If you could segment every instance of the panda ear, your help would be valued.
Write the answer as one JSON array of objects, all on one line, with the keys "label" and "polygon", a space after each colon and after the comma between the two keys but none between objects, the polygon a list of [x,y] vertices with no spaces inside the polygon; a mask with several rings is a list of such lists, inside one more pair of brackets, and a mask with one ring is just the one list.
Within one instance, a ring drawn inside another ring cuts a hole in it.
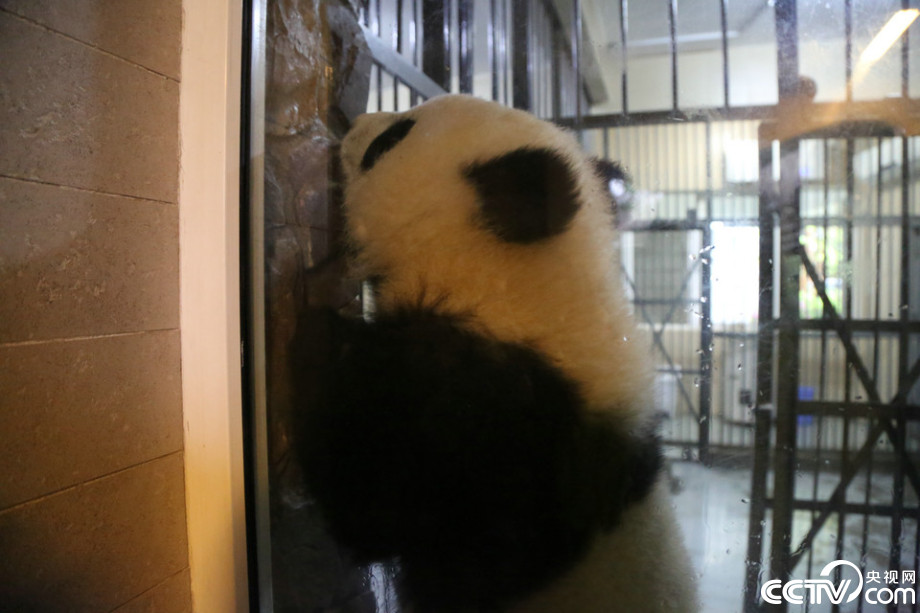
[{"label": "panda ear", "polygon": [[480,205],[479,214],[481,222],[501,239],[514,243],[527,244],[557,235],[564,231],[580,207],[575,176],[569,163],[558,152],[541,148],[521,148],[492,159],[474,164],[466,169],[465,176],[477,190]]},{"label": "panda ear", "polygon": [[629,187],[631,180],[624,168],[617,162],[595,157],[591,160],[596,174],[601,181],[603,190],[611,199],[611,209],[616,215],[621,207],[628,207],[630,198]]}]

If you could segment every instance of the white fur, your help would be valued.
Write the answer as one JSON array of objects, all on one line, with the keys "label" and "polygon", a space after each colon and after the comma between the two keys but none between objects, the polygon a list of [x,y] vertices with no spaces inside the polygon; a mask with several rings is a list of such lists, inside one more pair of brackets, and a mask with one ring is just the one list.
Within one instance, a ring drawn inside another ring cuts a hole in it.
[{"label": "white fur", "polygon": [[[402,304],[427,304],[445,312],[468,314],[468,326],[508,342],[527,343],[547,356],[577,384],[592,411],[613,411],[632,428],[647,420],[651,383],[646,343],[636,337],[620,281],[615,235],[608,198],[574,137],[526,113],[467,96],[443,96],[401,114],[377,114],[360,117],[341,149],[347,183],[345,196],[348,233],[358,248],[357,269],[360,275],[382,275],[376,302],[383,310]],[[623,611],[696,611],[692,573],[665,490],[657,486],[650,496],[627,512],[619,529],[598,539],[588,559],[555,584],[516,608],[515,612],[581,613]],[[496,157],[520,147],[547,147],[565,156],[576,170],[581,206],[566,232],[526,246],[503,241],[474,221],[477,209],[476,192],[462,174],[467,165]],[[358,167],[368,144],[398,117],[409,117],[417,121],[405,139],[365,174]]]}]

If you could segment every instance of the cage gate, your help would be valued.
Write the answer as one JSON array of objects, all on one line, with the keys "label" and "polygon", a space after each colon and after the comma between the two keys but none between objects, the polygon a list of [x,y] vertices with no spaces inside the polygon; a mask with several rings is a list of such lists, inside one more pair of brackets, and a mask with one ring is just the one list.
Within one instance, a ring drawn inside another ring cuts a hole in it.
[{"label": "cage gate", "polygon": [[[883,122],[854,121],[778,141],[785,131],[777,122],[766,122],[760,127],[761,175],[761,284],[756,441],[745,611],[759,611],[760,562],[768,563],[772,578],[813,577],[826,563],[844,558],[858,559],[862,571],[891,572],[915,567],[917,556],[917,494],[920,490],[917,467],[917,392],[912,390],[920,373],[917,339],[917,247],[918,223],[911,204],[911,140]],[[888,533],[888,546],[878,547],[878,528]],[[767,537],[770,543],[769,561],[761,559]],[[772,495],[768,495],[768,472],[772,472]],[[768,510],[773,519],[765,530]],[[771,444],[771,422],[776,425]],[[894,602],[887,609],[901,610]],[[785,603],[773,607],[785,611]]]}]

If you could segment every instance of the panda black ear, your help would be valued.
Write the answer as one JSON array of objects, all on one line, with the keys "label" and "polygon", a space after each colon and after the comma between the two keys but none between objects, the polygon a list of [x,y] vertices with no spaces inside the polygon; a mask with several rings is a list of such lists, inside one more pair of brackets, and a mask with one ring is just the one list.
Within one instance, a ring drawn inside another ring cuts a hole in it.
[{"label": "panda black ear", "polygon": [[629,187],[631,180],[624,168],[617,162],[599,158],[591,158],[595,173],[601,181],[603,191],[610,196],[612,211],[617,215],[621,206],[628,207],[630,198]]},{"label": "panda black ear", "polygon": [[480,206],[479,215],[483,224],[503,240],[524,244],[535,242],[562,233],[579,209],[576,178],[570,164],[558,153],[549,149],[535,148],[521,148],[486,161],[474,164],[466,170],[465,176],[477,190]]}]

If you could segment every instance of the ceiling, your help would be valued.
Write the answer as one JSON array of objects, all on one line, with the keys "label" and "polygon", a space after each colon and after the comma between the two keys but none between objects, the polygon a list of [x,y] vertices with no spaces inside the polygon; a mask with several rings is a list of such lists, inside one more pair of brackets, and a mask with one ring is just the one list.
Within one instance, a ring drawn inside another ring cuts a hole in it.
[{"label": "ceiling", "polygon": [[[624,0],[628,33],[626,42],[630,53],[658,53],[668,51],[670,42],[669,23],[669,0]],[[676,4],[676,27],[677,41],[680,49],[696,49],[719,48],[721,44],[721,0],[678,0]],[[726,31],[731,42],[752,44],[772,42],[774,38],[774,0],[725,0],[726,12]],[[800,39],[819,41],[844,38],[844,2],[840,0],[798,0],[797,5],[798,30]],[[621,46],[619,0],[582,0],[585,23],[595,44],[617,49]],[[901,8],[901,0],[852,0],[853,40],[871,38],[892,14]],[[915,0],[910,5],[920,4]]]},{"label": "ceiling", "polygon": [[[623,45],[620,23],[621,5],[626,15],[626,48],[629,57],[663,55],[669,55],[671,50],[669,11],[671,0],[581,0],[584,36],[582,67],[591,99],[604,100],[610,79],[619,79]],[[722,51],[722,0],[676,0],[675,30],[678,53]],[[724,0],[726,15],[725,30],[730,49],[745,46],[775,44],[775,0]],[[820,45],[836,41],[841,48],[845,35],[844,0],[797,0],[796,5],[799,44],[814,43]],[[901,0],[851,0],[853,53],[857,54],[901,6]],[[553,0],[565,28],[570,24],[574,0]],[[920,0],[910,0],[910,6],[920,6]]]}]

